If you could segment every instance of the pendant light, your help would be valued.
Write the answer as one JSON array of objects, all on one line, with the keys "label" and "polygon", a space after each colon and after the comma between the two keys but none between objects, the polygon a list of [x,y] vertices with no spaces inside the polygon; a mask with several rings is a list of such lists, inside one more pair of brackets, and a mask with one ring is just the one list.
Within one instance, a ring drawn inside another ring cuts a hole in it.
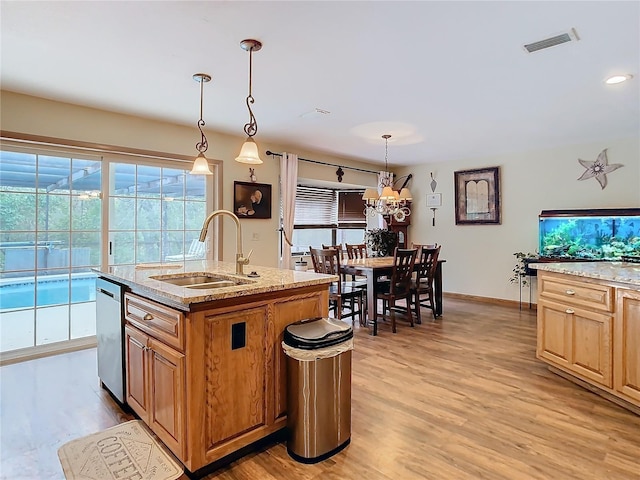
[{"label": "pendant light", "polygon": [[205,124],[203,117],[203,84],[211,80],[211,76],[203,73],[198,73],[193,75],[194,80],[200,83],[200,117],[197,124],[201,134],[201,141],[196,144],[196,148],[199,152],[199,153],[195,160],[190,174],[207,175],[212,175],[213,173],[210,169],[206,158],[204,154],[208,148],[208,143],[203,131],[202,128]]},{"label": "pendant light", "polygon": [[388,170],[388,141],[391,135],[386,134],[381,136],[385,141],[385,171],[381,178],[379,187],[383,187],[382,191],[379,195],[376,189],[367,188],[362,198],[366,202],[365,215],[371,216],[380,215],[386,218],[393,217],[398,221],[402,221],[411,214],[409,203],[412,199],[412,194],[408,188],[402,188],[400,192],[393,190],[393,176]]},{"label": "pendant light", "polygon": [[241,48],[249,52],[249,93],[246,99],[246,103],[249,113],[249,122],[244,125],[244,131],[248,136],[242,147],[240,153],[235,160],[240,163],[251,164],[262,164],[263,162],[259,155],[257,144],[256,144],[252,137],[257,133],[257,123],[251,108],[251,104],[255,103],[252,94],[252,55],[254,51],[259,51],[262,47],[262,43],[256,40],[250,39],[246,39],[241,42]]}]

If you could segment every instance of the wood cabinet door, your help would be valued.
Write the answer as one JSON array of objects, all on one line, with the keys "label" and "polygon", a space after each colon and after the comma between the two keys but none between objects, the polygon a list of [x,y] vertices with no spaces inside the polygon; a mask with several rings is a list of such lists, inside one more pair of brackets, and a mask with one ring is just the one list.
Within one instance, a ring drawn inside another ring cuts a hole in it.
[{"label": "wood cabinet door", "polygon": [[184,458],[186,449],[185,432],[185,355],[150,337],[148,353],[149,373],[149,384],[148,393],[150,401],[148,424],[163,442],[180,458]]},{"label": "wood cabinet door", "polygon": [[540,321],[538,325],[538,356],[567,369],[585,378],[607,387],[611,388],[613,380],[612,369],[612,316],[604,313],[598,313],[572,306],[564,305],[543,300],[538,307]]},{"label": "wood cabinet door", "polygon": [[198,427],[203,429],[205,452],[225,442],[263,426],[265,422],[266,395],[265,354],[265,320],[268,308],[264,305],[205,317],[204,335],[205,339],[204,357],[202,361],[204,368],[205,407],[201,414],[201,423]]},{"label": "wood cabinet door", "polygon": [[609,388],[613,386],[612,350],[613,346],[613,319],[612,315],[593,312],[576,308],[572,318],[572,369],[581,375]]},{"label": "wood cabinet door", "polygon": [[566,312],[566,308],[554,303],[539,299],[537,309],[537,357],[548,361],[562,367],[569,368],[571,364],[571,324],[569,315]]},{"label": "wood cabinet door", "polygon": [[617,314],[615,328],[614,349],[615,381],[614,388],[635,404],[640,405],[640,291],[617,288]]},{"label": "wood cabinet door", "polygon": [[149,400],[147,385],[148,381],[148,369],[147,352],[149,337],[135,328],[125,325],[126,376],[126,402],[145,422],[148,418]]}]

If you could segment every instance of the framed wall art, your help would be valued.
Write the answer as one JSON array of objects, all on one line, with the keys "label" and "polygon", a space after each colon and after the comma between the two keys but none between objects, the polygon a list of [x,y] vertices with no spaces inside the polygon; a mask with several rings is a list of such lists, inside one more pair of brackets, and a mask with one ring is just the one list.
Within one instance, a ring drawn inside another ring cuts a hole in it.
[{"label": "framed wall art", "polygon": [[429,192],[426,197],[427,201],[427,206],[430,207],[441,207],[442,205],[442,198],[440,193],[433,193],[429,194]]},{"label": "framed wall art", "polygon": [[272,189],[272,185],[250,182],[244,182],[234,181],[234,213],[240,218],[244,218],[267,219],[271,218]]},{"label": "framed wall art", "polygon": [[455,218],[456,224],[500,224],[500,200],[499,177],[499,166],[480,169],[459,171],[454,172],[455,196]]}]

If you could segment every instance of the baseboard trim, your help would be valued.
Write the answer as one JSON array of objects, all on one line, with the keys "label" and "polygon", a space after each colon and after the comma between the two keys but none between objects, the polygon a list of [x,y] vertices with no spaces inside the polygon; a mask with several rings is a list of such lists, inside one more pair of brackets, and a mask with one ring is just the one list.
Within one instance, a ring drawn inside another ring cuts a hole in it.
[{"label": "baseboard trim", "polygon": [[[496,298],[454,293],[443,292],[443,298],[452,298],[462,300],[479,302],[510,307],[520,309],[529,309],[529,302],[520,302],[512,300],[500,299]],[[537,310],[537,305],[534,303],[531,304],[531,310]]]},{"label": "baseboard trim", "polygon": [[96,336],[91,336],[62,342],[58,342],[45,345],[14,350],[8,352],[0,353],[0,366],[59,354],[72,352],[90,348],[96,347],[97,343]]}]

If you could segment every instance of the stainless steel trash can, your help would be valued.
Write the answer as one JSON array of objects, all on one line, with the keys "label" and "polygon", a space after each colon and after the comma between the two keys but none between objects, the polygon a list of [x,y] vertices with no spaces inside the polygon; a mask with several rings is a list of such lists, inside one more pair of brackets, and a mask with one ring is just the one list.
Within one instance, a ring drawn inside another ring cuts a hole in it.
[{"label": "stainless steel trash can", "polygon": [[315,463],[323,460],[340,451],[349,444],[351,431],[351,371],[353,340],[353,330],[350,325],[332,318],[314,318],[294,323],[285,328],[283,345],[287,360],[287,420],[288,438],[287,447],[289,455],[296,460],[305,463]]}]

